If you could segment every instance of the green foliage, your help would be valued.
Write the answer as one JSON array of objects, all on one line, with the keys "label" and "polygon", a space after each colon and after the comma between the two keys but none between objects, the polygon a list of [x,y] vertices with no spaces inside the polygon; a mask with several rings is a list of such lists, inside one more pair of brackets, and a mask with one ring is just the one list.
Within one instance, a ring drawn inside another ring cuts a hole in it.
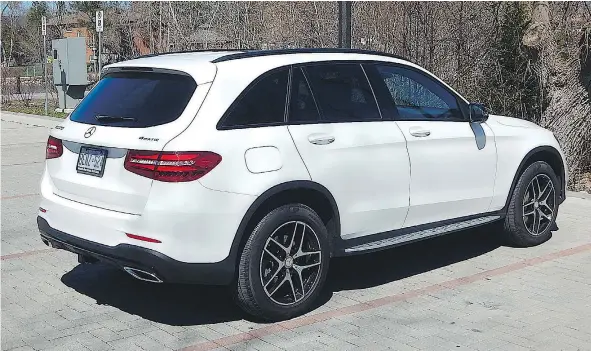
[{"label": "green foliage", "polygon": [[498,36],[494,44],[495,64],[494,70],[491,74],[494,82],[491,92],[491,107],[495,112],[536,121],[540,119],[544,106],[541,84],[530,60],[530,54],[522,44],[522,39],[529,23],[524,5],[518,2],[502,3],[503,9]]},{"label": "green foliage", "polygon": [[94,31],[95,27],[95,22],[94,20],[96,15],[96,11],[100,10],[104,7],[101,1],[72,1],[70,4],[71,9],[74,11],[79,11],[84,13],[90,18],[90,22],[88,24],[91,30]]},{"label": "green foliage", "polygon": [[27,15],[27,20],[30,25],[38,26],[40,29],[42,17],[44,16],[48,17],[49,10],[47,2],[43,1],[33,1]]},{"label": "green foliage", "polygon": [[83,12],[87,14],[92,15],[91,17],[94,17],[95,12],[101,9],[103,4],[99,1],[73,1],[70,6],[72,10],[79,11]]}]

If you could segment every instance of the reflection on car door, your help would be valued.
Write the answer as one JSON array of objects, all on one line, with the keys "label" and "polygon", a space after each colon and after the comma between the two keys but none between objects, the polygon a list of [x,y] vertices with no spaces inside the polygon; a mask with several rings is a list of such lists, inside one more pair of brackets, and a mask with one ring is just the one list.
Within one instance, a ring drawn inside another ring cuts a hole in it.
[{"label": "reflection on car door", "polygon": [[403,227],[408,227],[483,213],[487,211],[493,194],[496,166],[496,149],[492,130],[484,123],[480,125],[486,137],[486,142],[482,150],[477,146],[475,134],[470,124],[464,117],[460,106],[463,102],[443,85],[425,73],[399,65],[378,64],[368,68],[372,73],[372,82],[378,79],[382,81],[381,89],[387,90],[394,117],[406,139],[411,165],[410,208]]},{"label": "reflection on car door", "polygon": [[309,172],[312,180],[324,185],[333,195],[339,207],[341,222],[341,234],[344,240],[400,228],[407,214],[409,197],[409,162],[404,137],[395,122],[382,120],[373,94],[360,64],[319,64],[293,69],[292,85],[289,109],[289,130]]}]

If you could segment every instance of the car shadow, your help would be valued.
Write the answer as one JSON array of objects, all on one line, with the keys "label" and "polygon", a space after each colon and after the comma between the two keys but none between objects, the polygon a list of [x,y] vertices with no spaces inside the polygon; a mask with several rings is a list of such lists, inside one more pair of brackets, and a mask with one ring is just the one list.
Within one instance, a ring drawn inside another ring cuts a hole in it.
[{"label": "car shadow", "polygon": [[174,284],[158,284],[141,281],[133,278],[123,271],[109,265],[101,263],[94,264],[80,264],[70,271],[63,275],[61,281],[67,286],[95,300],[98,305],[109,305],[128,313],[139,316],[148,320],[169,325],[182,326],[218,323],[242,319],[246,316],[236,305],[228,288],[223,286],[209,286]]},{"label": "car shadow", "polygon": [[385,284],[423,273],[479,256],[499,248],[502,244],[499,233],[492,227],[481,227],[475,229],[463,231],[390,249],[368,254],[336,258],[332,260],[330,269],[326,284],[326,290],[334,292],[338,291],[368,288]]},{"label": "car shadow", "polygon": [[[122,271],[102,263],[79,265],[63,276],[61,280],[67,286],[95,300],[100,305],[109,305],[131,314],[137,315],[147,320],[170,325],[183,326],[218,323],[243,319],[251,319],[240,310],[233,301],[231,291],[226,287],[171,284],[156,284],[140,281],[132,278]],[[501,246],[498,233],[491,227],[482,227],[477,229],[464,231],[370,254],[337,258],[332,260],[325,287],[315,306],[321,306],[330,300],[334,292],[374,287],[406,278],[485,254]]]}]

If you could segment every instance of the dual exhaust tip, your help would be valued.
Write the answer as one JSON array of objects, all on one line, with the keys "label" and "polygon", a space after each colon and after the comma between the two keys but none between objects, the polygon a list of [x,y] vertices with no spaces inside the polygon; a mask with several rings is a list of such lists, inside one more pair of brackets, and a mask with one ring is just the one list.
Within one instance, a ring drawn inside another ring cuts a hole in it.
[{"label": "dual exhaust tip", "polygon": [[[164,283],[161,279],[153,273],[130,267],[123,267],[123,270],[133,277],[139,280],[155,283]],[[94,263],[98,261],[96,258],[80,254],[78,254],[78,262],[82,264],[88,264]],[[63,246],[46,239],[42,236],[42,242],[46,245],[50,247],[59,249],[63,248]]]},{"label": "dual exhaust tip", "polygon": [[155,275],[155,274],[134,268],[128,267],[123,267],[123,270],[129,274],[133,277],[139,280],[155,283],[162,283],[163,281]]}]

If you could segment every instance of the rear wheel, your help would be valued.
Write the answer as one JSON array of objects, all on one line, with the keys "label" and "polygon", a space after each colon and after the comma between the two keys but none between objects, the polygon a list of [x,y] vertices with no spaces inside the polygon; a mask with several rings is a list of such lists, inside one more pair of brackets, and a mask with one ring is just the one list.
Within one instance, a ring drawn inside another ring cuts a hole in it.
[{"label": "rear wheel", "polygon": [[310,207],[300,204],[291,204],[277,208],[264,217],[254,229],[243,250],[240,258],[236,288],[236,294],[239,305],[247,312],[257,317],[269,320],[278,320],[290,318],[303,313],[310,309],[321,290],[327,274],[329,259],[328,236],[327,231],[320,217]]},{"label": "rear wheel", "polygon": [[554,226],[558,209],[558,180],[552,168],[546,162],[538,161],[531,164],[520,177],[511,198],[504,224],[505,236],[511,245],[524,247],[537,245],[551,238],[551,231]]}]

